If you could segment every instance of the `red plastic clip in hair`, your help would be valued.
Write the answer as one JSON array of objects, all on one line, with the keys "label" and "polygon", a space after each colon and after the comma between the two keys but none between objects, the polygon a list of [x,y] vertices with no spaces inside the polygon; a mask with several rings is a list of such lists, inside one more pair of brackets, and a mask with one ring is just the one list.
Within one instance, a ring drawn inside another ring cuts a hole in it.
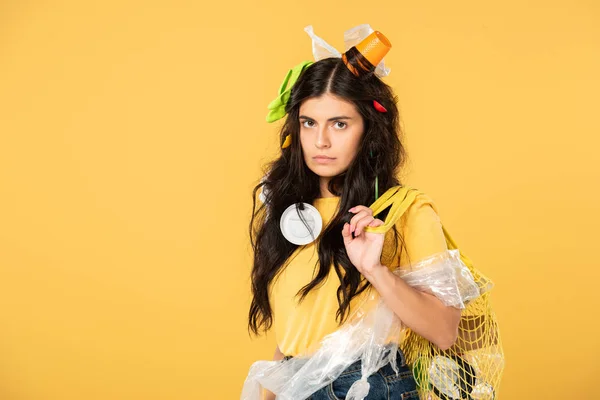
[{"label": "red plastic clip in hair", "polygon": [[375,100],[373,100],[373,105],[376,110],[383,113],[387,112],[387,109],[380,104],[380,103]]}]

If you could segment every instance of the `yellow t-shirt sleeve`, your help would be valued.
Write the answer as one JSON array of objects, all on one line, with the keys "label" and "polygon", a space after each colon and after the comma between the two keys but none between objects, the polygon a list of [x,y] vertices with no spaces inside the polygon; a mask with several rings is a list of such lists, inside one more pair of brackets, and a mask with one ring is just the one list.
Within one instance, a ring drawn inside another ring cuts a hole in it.
[{"label": "yellow t-shirt sleeve", "polygon": [[448,249],[437,207],[431,198],[425,194],[419,194],[397,223],[397,228],[403,235],[405,246],[405,250],[400,253],[398,262],[401,267],[409,267],[409,262],[413,265],[417,262],[425,258]]}]

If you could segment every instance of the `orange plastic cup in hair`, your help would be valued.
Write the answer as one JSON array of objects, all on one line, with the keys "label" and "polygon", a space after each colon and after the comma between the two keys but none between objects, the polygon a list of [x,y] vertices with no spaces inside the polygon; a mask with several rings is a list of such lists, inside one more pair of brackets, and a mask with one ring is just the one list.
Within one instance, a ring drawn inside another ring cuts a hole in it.
[{"label": "orange plastic cup in hair", "polygon": [[391,43],[384,34],[378,31],[374,31],[362,41],[356,45],[356,49],[374,66],[378,65],[391,48]]},{"label": "orange plastic cup in hair", "polygon": [[[381,61],[391,48],[391,43],[384,34],[378,31],[374,31],[354,47],[372,64],[375,68]],[[342,56],[343,61],[352,73],[358,76],[358,72],[356,70],[347,60],[345,52]],[[361,67],[367,70],[366,66],[361,65]]]}]

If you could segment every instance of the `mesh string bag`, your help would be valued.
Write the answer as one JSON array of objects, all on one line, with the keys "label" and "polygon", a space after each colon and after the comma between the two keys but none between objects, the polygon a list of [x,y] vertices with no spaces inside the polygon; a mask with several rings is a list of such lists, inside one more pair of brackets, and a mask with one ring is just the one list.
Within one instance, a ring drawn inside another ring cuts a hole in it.
[{"label": "mesh string bag", "polygon": [[[504,355],[496,316],[492,308],[490,296],[493,282],[474,266],[472,261],[460,251],[456,243],[442,223],[443,230],[450,256],[456,257],[463,269],[467,268],[479,290],[479,295],[465,302],[461,314],[456,342],[450,349],[443,350],[405,326],[399,345],[405,355],[407,362],[412,368],[421,399],[428,400],[456,400],[460,399],[479,400],[489,400],[496,399],[504,366]],[[418,190],[411,188],[406,188],[408,194]],[[411,272],[401,274],[404,279],[408,278]],[[463,270],[457,273],[467,273]]]}]

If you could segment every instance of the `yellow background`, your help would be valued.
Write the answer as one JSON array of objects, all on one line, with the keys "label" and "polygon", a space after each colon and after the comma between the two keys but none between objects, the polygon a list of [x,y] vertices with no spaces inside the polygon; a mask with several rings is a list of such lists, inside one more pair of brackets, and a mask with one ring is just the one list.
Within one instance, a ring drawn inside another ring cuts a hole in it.
[{"label": "yellow background", "polygon": [[493,299],[505,343],[506,365],[500,399],[600,398],[597,389],[600,353],[598,232],[600,168],[598,164],[600,68],[600,5],[591,1],[340,2],[294,1],[183,2],[179,1],[5,1],[0,4],[0,400],[85,399],[237,399],[251,362],[271,357],[275,346],[272,335],[251,341],[246,331],[251,260],[247,234],[252,187],[260,177],[260,166],[277,153],[277,126],[265,123],[266,110],[287,70],[303,59],[312,59],[310,38],[302,29],[311,23],[317,33],[341,50],[344,30],[364,22],[385,33],[394,45],[386,60],[392,72],[385,80],[397,90],[411,160],[404,174],[406,182],[428,193],[437,202],[443,221],[464,252],[497,283]]}]

